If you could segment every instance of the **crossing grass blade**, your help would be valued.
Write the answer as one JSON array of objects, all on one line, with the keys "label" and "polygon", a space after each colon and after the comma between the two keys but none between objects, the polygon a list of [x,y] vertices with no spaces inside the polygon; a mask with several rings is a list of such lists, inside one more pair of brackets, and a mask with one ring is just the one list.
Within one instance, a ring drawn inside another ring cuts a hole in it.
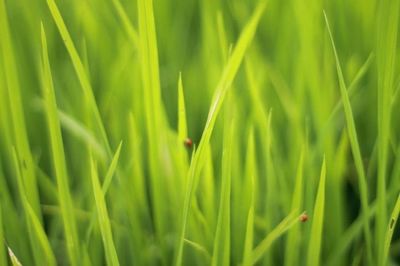
[{"label": "crossing grass blade", "polygon": [[324,219],[325,194],[326,165],[325,157],[322,165],[320,179],[317,194],[315,201],[315,204],[312,216],[312,222],[309,241],[307,259],[307,265],[312,266],[316,266],[320,265],[320,260],[322,244],[322,235]]},{"label": "crossing grass blade", "polygon": [[231,55],[221,77],[214,95],[209,112],[206,124],[204,128],[200,142],[188,172],[188,178],[183,207],[180,231],[178,241],[177,252],[175,261],[175,265],[178,266],[182,265],[183,247],[183,243],[185,236],[187,221],[192,200],[195,189],[195,179],[201,169],[202,164],[206,156],[205,149],[209,142],[213,131],[216,119],[225,97],[227,91],[231,85],[242,61],[245,53],[253,38],[259,21],[264,11],[266,3],[265,1],[261,1],[254,12],[250,20],[243,30],[239,38],[238,42]]},{"label": "crossing grass blade", "polygon": [[96,207],[97,212],[97,216],[104,247],[107,265],[114,266],[118,266],[119,264],[118,258],[114,243],[111,229],[111,225],[108,214],[103,192],[99,181],[96,167],[92,159],[91,164],[91,177]]},{"label": "crossing grass blade", "polygon": [[251,256],[251,264],[249,265],[253,265],[257,263],[269,249],[274,242],[285,233],[290,229],[297,223],[299,222],[299,217],[298,212],[292,212],[283,220],[253,249]]},{"label": "crossing grass blade", "polygon": [[58,197],[64,229],[64,235],[66,240],[70,265],[80,265],[80,243],[77,232],[76,220],[74,215],[72,198],[69,186],[66,162],[64,148],[61,131],[59,118],[51,72],[47,49],[47,44],[45,31],[43,25],[41,25],[42,55],[42,89],[45,102],[45,110],[50,140],[50,144],[52,153],[53,164],[57,182]]},{"label": "crossing grass blade", "polygon": [[391,216],[387,229],[385,238],[385,242],[383,258],[382,265],[386,265],[388,258],[390,246],[395,227],[396,226],[400,211],[400,195],[399,195],[396,201],[395,206],[392,211]]},{"label": "crossing grass blade", "polygon": [[349,137],[354,160],[358,176],[358,182],[361,200],[362,209],[364,220],[364,235],[366,243],[367,254],[368,258],[368,263],[372,265],[372,239],[371,232],[369,223],[368,218],[369,207],[368,202],[368,190],[365,172],[363,164],[362,159],[359,143],[352,110],[351,106],[340,63],[331,31],[326,13],[324,10],[324,15],[326,24],[331,42],[335,58],[341,96],[343,104],[345,114],[348,133]]}]

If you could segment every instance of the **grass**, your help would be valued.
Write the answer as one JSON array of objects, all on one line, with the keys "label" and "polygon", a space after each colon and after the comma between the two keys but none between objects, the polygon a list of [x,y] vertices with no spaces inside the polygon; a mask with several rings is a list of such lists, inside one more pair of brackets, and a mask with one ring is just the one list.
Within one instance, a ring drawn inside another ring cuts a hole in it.
[{"label": "grass", "polygon": [[0,242],[0,265],[244,265],[330,265],[400,265],[400,237],[397,224],[400,207],[400,148],[398,112],[400,90],[398,29],[400,6],[399,1],[330,1],[312,0],[306,5],[301,0],[197,1],[145,0],[88,0],[82,1],[48,0],[44,1],[0,0]]}]

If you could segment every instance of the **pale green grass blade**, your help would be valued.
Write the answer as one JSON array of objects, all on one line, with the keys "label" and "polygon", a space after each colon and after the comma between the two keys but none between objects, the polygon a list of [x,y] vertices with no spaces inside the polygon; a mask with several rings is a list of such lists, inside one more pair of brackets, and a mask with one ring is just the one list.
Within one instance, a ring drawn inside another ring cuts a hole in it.
[{"label": "pale green grass blade", "polygon": [[396,201],[395,206],[393,209],[387,230],[386,232],[385,241],[384,251],[382,265],[386,265],[388,259],[389,251],[395,227],[396,226],[400,211],[400,195],[399,195]]},{"label": "pale green grass blade", "polygon": [[187,239],[183,240],[189,245],[199,252],[203,254],[207,260],[208,265],[211,261],[211,257],[209,253],[204,246],[201,245],[197,243]]},{"label": "pale green grass blade", "polygon": [[106,261],[107,259],[107,265],[114,266],[118,266],[119,264],[118,258],[113,239],[111,227],[103,192],[99,181],[96,167],[93,161],[91,161],[91,176],[95,201],[96,205],[98,221],[102,238],[105,251]]},{"label": "pale green grass blade", "polygon": [[250,265],[256,264],[263,256],[269,249],[275,241],[290,229],[297,223],[299,222],[299,217],[297,212],[293,212],[290,214],[283,220],[260,242],[252,252],[251,257],[251,261]]},{"label": "pale green grass blade", "polygon": [[[297,265],[299,260],[300,248],[299,242],[300,240],[300,230],[299,225],[295,225],[288,233],[286,241],[285,260],[285,266]],[[304,184],[303,180],[304,156],[304,149],[303,147],[298,164],[295,184],[292,201],[292,205],[291,207],[292,211],[301,210],[303,207],[303,188]]]},{"label": "pale green grass blade", "polygon": [[184,94],[184,92],[182,78],[181,72],[179,75],[178,86],[178,111],[179,109],[178,118],[178,133],[179,141],[183,141],[188,137],[187,124],[186,112]]},{"label": "pale green grass blade", "polygon": [[339,81],[339,85],[345,114],[348,132],[349,137],[354,160],[358,176],[358,182],[361,199],[362,211],[364,215],[364,232],[367,252],[368,258],[369,263],[372,264],[372,247],[371,232],[368,220],[368,214],[369,210],[368,201],[368,188],[361,153],[356,130],[354,118],[342,71],[336,49],[332,34],[330,28],[328,19],[324,11],[324,16],[335,57],[337,72]]},{"label": "pale green grass blade", "polygon": [[59,10],[54,0],[47,0],[47,4],[55,22],[69,54],[84,94],[88,101],[91,109],[94,115],[96,126],[101,138],[109,156],[111,156],[111,149],[100,113],[98,108],[96,102],[90,82],[84,66],[82,60],[81,60],[70,35]]},{"label": "pale green grass blade", "polygon": [[229,121],[232,120],[231,115],[226,115],[225,117],[223,149],[222,158],[222,179],[217,225],[215,234],[213,252],[211,265],[216,266],[226,266],[230,265],[229,259],[230,255],[230,227],[231,219],[230,221],[231,212],[230,208],[231,200],[231,180],[233,144],[234,130],[234,121]]},{"label": "pale green grass blade", "polygon": [[6,247],[8,248],[8,254],[11,261],[12,266],[22,266],[22,265],[10,247]]},{"label": "pale green grass blade", "polygon": [[251,253],[253,249],[254,235],[254,223],[256,195],[255,182],[256,176],[256,167],[255,146],[254,133],[251,128],[249,135],[247,143],[248,146],[246,158],[247,158],[248,167],[246,175],[248,190],[244,192],[250,193],[250,202],[249,207],[246,224],[245,239],[244,243],[243,260],[243,266],[251,265]]},{"label": "pale green grass blade", "polygon": [[66,162],[58,112],[52,78],[50,65],[48,57],[46,35],[42,24],[41,28],[42,48],[42,56],[43,94],[45,102],[45,107],[50,140],[50,144],[52,153],[53,164],[57,182],[58,196],[63,224],[70,265],[79,265],[80,259],[80,243],[77,232],[77,227],[74,214],[72,198],[69,186]]},{"label": "pale green grass blade", "polygon": [[182,219],[182,223],[178,240],[177,252],[175,262],[176,266],[182,265],[183,247],[183,243],[185,236],[187,220],[195,188],[194,186],[196,177],[201,169],[202,163],[206,155],[206,147],[210,140],[217,116],[221,107],[228,89],[232,83],[235,76],[243,59],[244,55],[254,36],[258,23],[265,8],[266,2],[261,0],[250,20],[240,35],[239,40],[224,70],[214,95],[207,119],[199,145],[189,169],[187,185],[183,204]]},{"label": "pale green grass blade", "polygon": [[9,30],[8,17],[4,0],[0,0],[0,32],[1,40],[0,44],[1,50],[1,57],[0,61],[3,65],[6,90],[2,97],[8,97],[8,99],[10,110],[8,110],[11,118],[11,123],[13,138],[19,158],[17,159],[25,165],[23,171],[24,177],[24,182],[27,189],[27,197],[39,219],[42,219],[41,213],[35,173],[35,168],[28,140],[28,136],[25,121],[24,110],[21,95],[20,79],[17,68],[11,35]]},{"label": "pale green grass blade", "polygon": [[395,62],[397,54],[397,42],[400,1],[390,1],[386,0],[379,2],[378,9],[378,23],[377,44],[376,51],[377,55],[378,83],[377,89],[378,101],[378,163],[377,190],[378,208],[376,218],[376,241],[377,263],[384,266],[385,231],[387,222],[386,189],[386,184],[387,174],[391,116],[391,99],[394,87]]},{"label": "pale green grass blade", "polygon": [[3,221],[3,215],[2,206],[0,202],[0,265],[7,265],[6,261],[6,257],[4,245],[4,238]]},{"label": "pale green grass blade", "polygon": [[307,259],[307,266],[316,266],[320,265],[320,259],[321,255],[323,230],[324,217],[325,195],[326,164],[325,157],[322,166],[319,184],[317,193],[315,201],[315,204],[312,216],[312,222],[309,241]]}]

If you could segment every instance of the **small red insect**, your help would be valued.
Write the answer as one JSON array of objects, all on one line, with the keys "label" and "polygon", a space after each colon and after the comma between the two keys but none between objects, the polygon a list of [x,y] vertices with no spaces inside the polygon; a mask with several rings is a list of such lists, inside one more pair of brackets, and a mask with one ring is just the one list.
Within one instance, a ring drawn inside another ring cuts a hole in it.
[{"label": "small red insect", "polygon": [[184,141],[184,145],[188,148],[192,148],[193,144],[193,143],[192,139],[188,138],[187,137]]},{"label": "small red insect", "polygon": [[304,223],[305,222],[309,219],[308,215],[305,213],[304,213],[300,215],[299,220]]}]

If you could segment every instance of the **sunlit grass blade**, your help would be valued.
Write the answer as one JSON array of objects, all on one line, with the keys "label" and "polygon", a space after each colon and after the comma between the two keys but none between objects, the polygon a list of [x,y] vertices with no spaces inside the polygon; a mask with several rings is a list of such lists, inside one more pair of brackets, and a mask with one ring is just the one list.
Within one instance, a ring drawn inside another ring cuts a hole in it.
[{"label": "sunlit grass blade", "polygon": [[184,141],[188,136],[187,126],[186,113],[183,84],[181,72],[180,74],[178,82],[178,111],[179,109],[178,118],[178,135],[179,141]]},{"label": "sunlit grass blade", "polygon": [[386,187],[390,131],[391,129],[391,99],[394,87],[395,63],[397,55],[397,42],[400,1],[394,1],[386,0],[379,2],[378,8],[377,31],[377,45],[376,43],[378,84],[377,88],[378,108],[377,112],[378,128],[378,163],[377,186],[377,190],[378,208],[376,218],[376,240],[377,264],[384,265],[385,230],[387,222]]},{"label": "sunlit grass blade", "polygon": [[70,57],[84,94],[87,99],[94,116],[96,127],[105,146],[107,152],[110,157],[111,155],[111,147],[108,140],[107,136],[96,101],[90,82],[83,63],[79,56],[71,37],[66,26],[59,10],[54,0],[47,0],[47,4],[59,31]]},{"label": "sunlit grass blade", "polygon": [[3,215],[2,206],[0,202],[0,265],[7,265],[6,262],[6,255],[4,245],[4,238],[3,221]]},{"label": "sunlit grass blade", "polygon": [[262,15],[266,5],[265,1],[261,1],[254,12],[250,20],[243,30],[240,36],[237,44],[224,70],[214,95],[207,119],[199,145],[189,169],[187,185],[183,206],[180,231],[178,238],[178,243],[175,261],[175,265],[178,266],[182,265],[183,247],[183,243],[185,236],[187,221],[190,207],[195,188],[194,186],[196,177],[201,169],[202,163],[206,157],[205,149],[209,142],[213,131],[216,119],[221,107],[228,89],[232,83],[242,61],[245,53],[253,38],[259,21]]},{"label": "sunlit grass blade", "polygon": [[369,206],[368,205],[368,189],[362,157],[359,144],[352,110],[348,94],[338,56],[326,13],[324,11],[324,15],[326,24],[331,42],[335,58],[340,90],[346,119],[348,133],[349,137],[354,160],[358,176],[358,182],[361,200],[362,210],[364,218],[364,233],[365,237],[368,260],[371,265],[372,263],[372,247],[371,232],[368,219]]},{"label": "sunlit grass blade", "polygon": [[320,261],[322,245],[323,230],[325,202],[325,191],[326,169],[325,157],[322,166],[321,172],[318,189],[315,201],[315,204],[312,216],[312,222],[309,241],[307,259],[307,266],[316,266],[320,265]]},{"label": "sunlit grass blade", "polygon": [[[285,265],[288,266],[293,265],[297,265],[298,263],[300,251],[300,247],[299,243],[300,239],[300,229],[298,225],[295,225],[288,233],[286,241],[285,260]],[[303,147],[300,157],[297,168],[296,180],[292,200],[292,204],[291,208],[293,212],[294,211],[302,209],[303,205],[303,183],[304,151]]]},{"label": "sunlit grass blade", "polygon": [[386,265],[388,259],[389,251],[395,227],[396,226],[400,211],[400,195],[399,195],[396,201],[395,206],[393,209],[390,220],[389,219],[389,224],[387,228],[385,239],[385,243],[383,257],[382,265]]},{"label": "sunlit grass blade", "polygon": [[7,247],[8,251],[8,253],[12,266],[22,266],[22,265],[15,254],[14,253],[10,247]]},{"label": "sunlit grass blade", "polygon": [[292,212],[273,229],[255,248],[252,252],[251,257],[251,264],[249,265],[253,265],[257,263],[269,249],[274,242],[285,233],[290,229],[297,223],[299,222],[299,216],[297,212]]},{"label": "sunlit grass blade", "polygon": [[24,110],[21,95],[20,78],[18,74],[17,63],[15,57],[11,34],[9,30],[8,17],[4,0],[0,0],[0,32],[1,40],[0,44],[1,50],[1,61],[4,71],[5,84],[6,88],[0,97],[8,97],[9,107],[8,111],[11,118],[12,137],[20,160],[25,166],[23,170],[25,178],[24,177],[24,182],[27,189],[26,191],[28,199],[40,220],[42,219],[41,213],[35,173],[35,168],[28,140],[28,131],[25,122]]},{"label": "sunlit grass blade", "polygon": [[65,237],[67,244],[68,253],[70,265],[80,265],[80,243],[77,232],[77,228],[73,208],[73,204],[69,186],[66,162],[63,142],[57,108],[55,95],[52,78],[50,65],[48,57],[46,36],[43,24],[41,27],[42,53],[42,75],[43,83],[42,85],[43,95],[45,102],[45,107],[50,140],[50,144],[52,153],[53,164],[57,182],[58,195],[58,199],[61,210],[61,214],[64,228]]},{"label": "sunlit grass blade", "polygon": [[230,265],[230,238],[231,218],[230,220],[231,212],[230,208],[231,200],[231,180],[233,144],[234,130],[234,121],[228,121],[232,119],[230,115],[225,115],[224,135],[222,161],[222,179],[218,217],[216,230],[215,234],[213,252],[211,265],[216,266],[226,266]]},{"label": "sunlit grass blade", "polygon": [[183,241],[189,245],[199,252],[203,254],[206,257],[208,265],[211,261],[211,257],[209,253],[206,249],[206,248],[199,244],[190,240],[186,239]]},{"label": "sunlit grass blade", "polygon": [[14,164],[16,173],[18,188],[26,218],[26,221],[31,240],[32,248],[34,251],[35,264],[38,265],[42,264],[51,265],[56,265],[56,260],[45,232],[41,225],[41,224],[30,204],[26,196],[26,192],[23,184],[20,167],[15,149],[13,150]]},{"label": "sunlit grass blade", "polygon": [[118,266],[119,264],[118,258],[113,239],[110,222],[105,201],[103,192],[99,181],[96,167],[93,161],[91,161],[91,178],[93,187],[93,191],[96,205],[98,221],[105,251],[106,261],[107,259],[107,265],[114,266]]}]

